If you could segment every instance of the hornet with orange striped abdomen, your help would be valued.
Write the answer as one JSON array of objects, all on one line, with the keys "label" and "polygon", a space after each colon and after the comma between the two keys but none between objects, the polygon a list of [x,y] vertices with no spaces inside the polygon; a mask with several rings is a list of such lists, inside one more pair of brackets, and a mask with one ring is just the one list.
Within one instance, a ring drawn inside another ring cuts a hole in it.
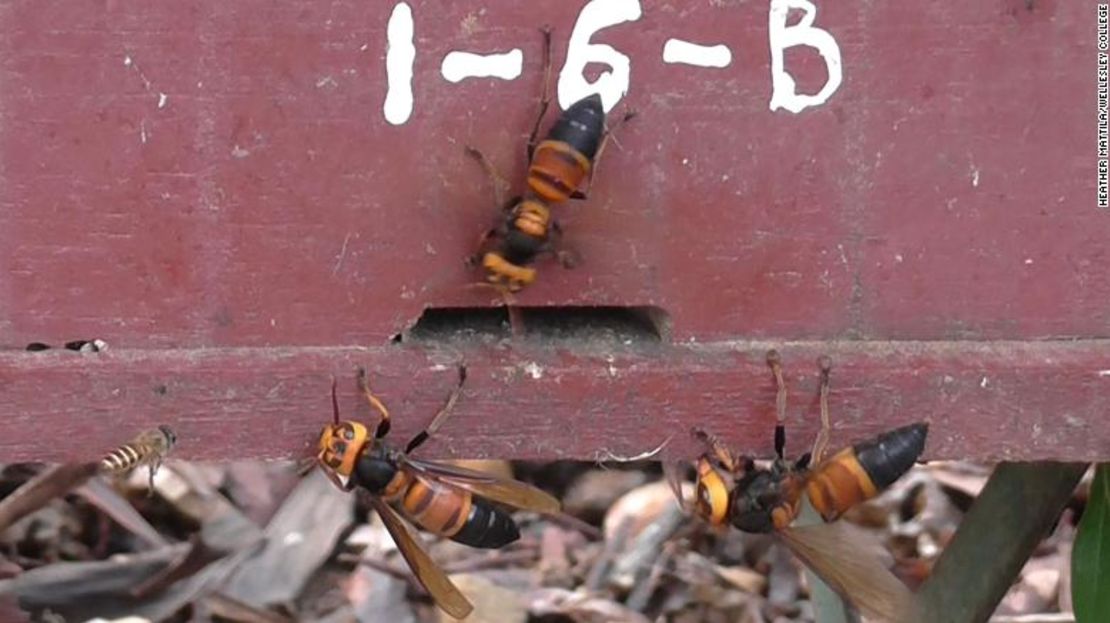
[{"label": "hornet with orange striped abdomen", "polygon": [[397,512],[427,531],[477,548],[499,548],[519,539],[518,526],[504,507],[552,513],[560,511],[560,503],[547,493],[520,482],[445,464],[413,459],[409,455],[427,440],[443,422],[461,393],[466,376],[466,367],[459,365],[458,384],[429,426],[411,439],[402,451],[391,447],[384,439],[390,430],[390,414],[380,399],[369,390],[365,369],[359,368],[359,389],[380,418],[372,438],[366,425],[352,421],[340,421],[334,381],[332,387],[334,421],[324,428],[319,439],[317,461],[329,479],[342,490],[362,489],[369,495],[370,504],[378,513],[415,575],[440,607],[455,618],[465,618],[473,607],[421,547]]},{"label": "hornet with orange striped abdomen", "polygon": [[[486,282],[506,292],[516,292],[534,282],[537,273],[532,264],[542,254],[551,253],[567,268],[574,264],[573,254],[557,247],[562,230],[551,214],[551,206],[572,199],[585,199],[587,193],[582,186],[591,182],[601,154],[612,132],[606,128],[606,115],[599,94],[590,95],[574,103],[561,114],[544,140],[537,143],[539,127],[550,103],[549,87],[551,71],[551,30],[544,28],[545,47],[543,91],[539,113],[528,141],[527,156],[529,162],[526,194],[504,201],[508,184],[488,159],[474,147],[467,147],[467,152],[481,164],[492,181],[496,204],[502,207],[504,214],[498,226],[485,233],[478,253],[468,261],[472,264],[480,264],[486,273]],[[635,112],[623,116],[621,123],[632,118]]]},{"label": "hornet with orange striped abdomen", "polygon": [[[778,353],[773,350],[766,355],[777,386],[776,423],[774,439],[775,459],[768,468],[757,467],[751,458],[736,456],[713,436],[697,429],[694,434],[710,448],[696,463],[695,499],[689,506],[694,513],[715,527],[731,526],[750,533],[774,533],[820,577],[847,600],[871,616],[884,621],[903,621],[910,610],[909,590],[874,557],[866,555],[872,544],[860,534],[834,522],[848,509],[878,494],[908,471],[923,452],[927,433],[927,423],[913,423],[851,446],[825,459],[830,427],[828,405],[830,358],[820,357],[820,405],[822,426],[812,451],[791,462],[784,457],[786,389]],[[809,526],[791,527],[800,512],[804,497],[826,523]],[[669,475],[681,501],[681,490],[673,472]]]}]

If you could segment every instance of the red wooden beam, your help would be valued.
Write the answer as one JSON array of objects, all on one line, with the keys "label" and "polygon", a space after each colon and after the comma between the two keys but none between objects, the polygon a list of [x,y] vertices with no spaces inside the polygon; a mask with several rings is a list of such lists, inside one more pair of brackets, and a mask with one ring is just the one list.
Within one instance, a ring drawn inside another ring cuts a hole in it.
[{"label": "red wooden beam", "polygon": [[[767,450],[773,401],[761,357],[769,342],[806,343],[782,348],[798,384],[792,420],[802,441],[813,431],[813,356],[828,349],[837,356],[835,439],[844,442],[915,418],[931,420],[931,457],[1107,459],[1107,362],[1110,218],[1095,206],[1094,120],[1083,102],[1094,92],[1094,11],[1080,3],[1058,1],[884,5],[853,1],[820,4],[813,24],[837,41],[844,80],[825,102],[796,113],[771,107],[774,4],[623,1],[606,5],[638,9],[639,17],[591,35],[631,59],[628,93],[618,105],[639,111],[606,154],[588,201],[558,207],[558,216],[584,262],[575,271],[542,264],[539,283],[519,297],[530,306],[653,306],[667,313],[670,329],[662,343],[631,349],[594,344],[524,344],[505,349],[442,347],[445,362],[461,352],[475,369],[459,414],[429,451],[440,455],[585,458],[642,452],[676,432],[667,454],[693,451],[684,431],[694,423],[713,428],[746,450]],[[391,347],[389,338],[410,328],[425,308],[490,305],[461,262],[496,215],[487,182],[462,147],[475,144],[518,181],[540,82],[540,24],[554,27],[558,74],[573,77],[571,34],[599,3],[411,2],[415,30],[414,107],[403,125],[385,119],[387,26],[394,4],[188,0],[170,3],[15,0],[0,5],[0,306],[0,428],[0,460],[92,457],[145,423],[166,422],[180,427],[183,455],[206,459],[302,454],[328,412],[328,374],[351,375],[357,362],[379,372],[378,387],[398,407],[400,432],[412,432],[451,382],[424,351]],[[445,81],[439,64],[450,51],[505,52],[515,47],[524,55],[520,78]],[[662,62],[662,48],[670,37],[731,48],[731,65],[710,69]],[[805,46],[787,49],[783,60],[800,93],[817,93],[830,77],[823,57]],[[20,353],[27,343],[104,338],[113,348],[100,356]],[[545,372],[533,380],[525,368],[531,361]],[[344,385],[347,409],[353,409],[352,381]]]},{"label": "red wooden beam", "polygon": [[[374,389],[392,409],[398,443],[427,423],[455,383],[454,363],[464,358],[471,372],[454,414],[423,451],[427,457],[599,459],[640,454],[674,436],[660,457],[689,457],[699,450],[687,433],[694,425],[715,432],[744,452],[769,455],[774,422],[774,383],[764,359],[768,343],[603,349],[564,349],[524,344],[509,348],[314,348],[112,351],[94,356],[60,351],[0,355],[4,409],[0,453],[7,460],[89,460],[139,428],[167,422],[179,432],[179,456],[200,459],[285,458],[309,455],[320,427],[330,419],[330,374],[338,376],[342,416],[368,421],[372,413],[356,392],[355,366],[367,366]],[[845,444],[901,424],[924,419],[931,424],[927,458],[1105,460],[1110,454],[1110,428],[1104,425],[1110,384],[1110,342],[1085,342],[909,343],[848,342],[779,344],[789,385],[788,450],[799,453],[811,445],[817,421],[817,354],[826,352],[834,358],[831,401],[834,444]]]},{"label": "red wooden beam", "polygon": [[[3,5],[0,153],[0,329],[7,346],[93,335],[132,348],[380,344],[412,323],[426,306],[485,305],[490,297],[460,287],[476,278],[461,265],[495,215],[487,182],[462,145],[479,146],[517,181],[540,84],[540,24],[553,25],[559,70],[582,4],[533,6],[503,0],[481,3],[412,2],[418,40],[413,114],[403,126],[384,120],[386,27],[392,4],[245,1],[93,4],[23,0]],[[815,24],[833,34],[842,51],[844,82],[826,103],[796,114],[772,110],[768,5],[643,3],[641,18],[594,35],[631,58],[630,92],[620,105],[639,110],[603,161],[590,200],[561,207],[558,214],[584,262],[576,271],[543,265],[540,284],[520,297],[528,305],[658,305],[671,314],[676,341],[736,339],[1027,339],[1110,336],[1107,214],[1094,205],[1094,153],[1089,110],[1065,104],[1091,97],[1095,47],[1091,10],[1080,3],[1038,1],[1031,12],[1018,0],[991,4],[881,6],[860,2],[822,3]],[[524,53],[523,75],[515,80],[444,81],[438,63],[450,50],[503,51],[516,47]],[[721,70],[664,63],[660,51],[670,36],[730,46],[734,63]],[[821,57],[801,46],[790,50],[788,67],[810,93],[826,79]]]}]

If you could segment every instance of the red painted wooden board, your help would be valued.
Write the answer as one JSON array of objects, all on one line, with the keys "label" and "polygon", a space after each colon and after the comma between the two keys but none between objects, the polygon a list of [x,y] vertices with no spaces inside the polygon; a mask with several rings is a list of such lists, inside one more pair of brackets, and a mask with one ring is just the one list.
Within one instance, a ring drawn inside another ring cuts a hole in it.
[{"label": "red painted wooden board", "polygon": [[[95,458],[99,449],[117,442],[121,425],[150,426],[170,420],[176,426],[182,455],[205,459],[307,456],[331,413],[330,374],[338,376],[342,415],[370,421],[372,412],[356,390],[355,366],[369,365],[372,386],[395,415],[393,434],[399,444],[428,423],[454,386],[459,351],[386,348],[251,349],[115,352],[91,357],[69,352],[0,356],[7,416],[0,454],[17,460],[54,456]],[[423,452],[428,456],[604,459],[638,455],[670,440],[660,457],[689,457],[701,450],[687,434],[691,424],[713,431],[743,451],[770,454],[774,420],[775,383],[765,363],[767,342],[726,345],[628,348],[576,353],[537,345],[514,348],[475,348],[467,350],[468,381],[451,417]],[[931,423],[927,457],[974,456],[981,459],[1104,459],[1110,446],[1110,427],[1104,426],[1110,343],[1099,341],[1034,344],[1015,342],[974,343],[864,342],[779,344],[788,385],[788,446],[799,454],[811,445],[819,421],[816,355],[827,353],[834,359],[830,404],[834,443],[847,444],[873,433],[876,428],[923,420]]]},{"label": "red painted wooden board", "polygon": [[[760,361],[767,342],[833,340],[843,374],[838,439],[845,441],[920,417],[932,420],[932,457],[1110,459],[1104,416],[1110,408],[1110,305],[1110,214],[1095,207],[1094,134],[1094,8],[1075,2],[1002,0],[948,5],[820,3],[814,23],[837,40],[844,81],[825,103],[800,112],[772,111],[769,3],[642,2],[642,17],[592,36],[631,58],[630,91],[618,106],[639,111],[607,153],[588,201],[559,208],[569,241],[584,258],[577,270],[542,265],[540,282],[519,298],[526,305],[653,305],[670,318],[669,344],[614,355],[632,372],[609,378],[595,361],[607,347],[546,344],[455,348],[479,369],[467,405],[432,454],[592,458],[600,452],[634,453],[659,443],[661,433],[707,423],[745,448],[763,448],[769,433],[769,384]],[[182,429],[184,457],[292,456],[327,414],[327,377],[360,362],[383,373],[382,392],[427,414],[443,389],[422,353],[388,345],[428,307],[489,305],[489,295],[462,287],[477,278],[460,263],[495,216],[487,183],[462,146],[476,144],[517,181],[540,82],[540,24],[554,27],[558,70],[582,8],[597,3],[411,2],[416,31],[413,114],[402,126],[384,120],[386,29],[393,2],[31,2],[0,4],[0,346],[0,459],[65,459],[87,454],[146,422],[168,422]],[[520,78],[444,81],[439,64],[449,51],[504,52],[515,47],[525,55]],[[717,70],[662,62],[663,44],[671,37],[730,47],[733,63]],[[815,93],[826,81],[825,62],[812,49],[790,48],[784,59],[801,92]],[[96,357],[18,352],[27,342],[105,338],[113,350]],[[494,373],[541,360],[560,370],[532,383]],[[790,366],[812,385],[812,357],[822,347],[808,345]],[[46,430],[78,431],[60,441]],[[667,451],[691,449],[684,436]]]}]

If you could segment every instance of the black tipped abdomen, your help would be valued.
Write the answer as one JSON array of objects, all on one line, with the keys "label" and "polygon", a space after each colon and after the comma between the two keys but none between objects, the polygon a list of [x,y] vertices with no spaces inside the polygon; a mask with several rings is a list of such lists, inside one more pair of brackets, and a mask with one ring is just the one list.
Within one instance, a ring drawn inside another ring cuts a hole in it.
[{"label": "black tipped abdomen", "polygon": [[509,514],[478,497],[473,497],[472,501],[471,512],[461,530],[449,538],[454,541],[477,548],[497,549],[518,540],[520,536],[519,529]]},{"label": "black tipped abdomen", "polygon": [[870,477],[878,490],[886,488],[909,470],[923,452],[927,435],[928,423],[916,423],[884,433],[873,439],[854,445],[853,449],[860,464]]},{"label": "black tipped abdomen", "polygon": [[605,114],[600,95],[593,94],[571,105],[558,119],[552,128],[548,136],[548,140],[559,141],[566,143],[592,161],[597,152],[604,132],[605,122]]}]

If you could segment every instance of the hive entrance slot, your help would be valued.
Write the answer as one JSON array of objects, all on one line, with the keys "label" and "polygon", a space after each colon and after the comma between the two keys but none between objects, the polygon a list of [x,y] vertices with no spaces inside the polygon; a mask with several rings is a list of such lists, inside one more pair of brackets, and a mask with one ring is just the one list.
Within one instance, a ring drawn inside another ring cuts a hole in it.
[{"label": "hive entrance slot", "polygon": [[[608,342],[628,345],[643,344],[656,344],[667,338],[669,330],[669,317],[661,308],[650,306],[563,306],[559,307],[515,307],[522,331],[519,337],[531,340]],[[495,339],[510,337],[512,333],[508,310],[503,307],[451,307],[426,309],[416,323],[402,333],[394,336],[393,342],[420,342]]]}]

